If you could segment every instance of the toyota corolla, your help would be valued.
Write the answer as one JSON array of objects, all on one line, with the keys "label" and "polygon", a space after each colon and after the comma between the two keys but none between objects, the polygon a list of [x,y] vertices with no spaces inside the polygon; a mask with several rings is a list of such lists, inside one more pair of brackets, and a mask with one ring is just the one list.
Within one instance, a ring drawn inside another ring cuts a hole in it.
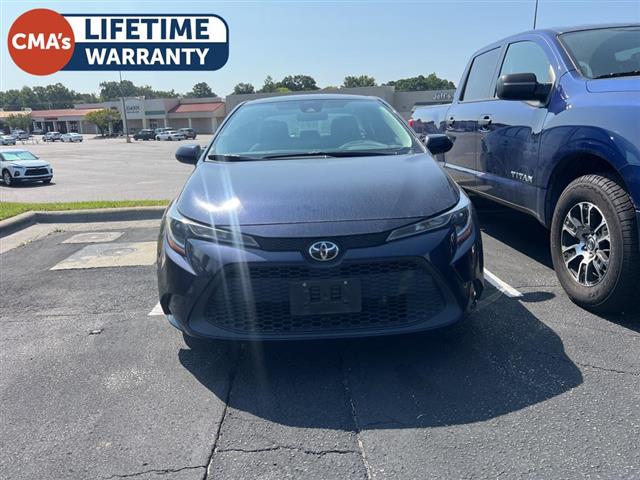
[{"label": "toyota corolla", "polygon": [[344,95],[302,95],[254,100],[240,105],[226,119],[206,149],[196,145],[182,146],[175,155],[179,161],[197,165],[182,191],[165,212],[158,244],[158,279],[160,303],[170,322],[184,333],[187,342],[193,337],[267,340],[350,337],[410,333],[452,324],[468,314],[483,289],[483,262],[480,232],[472,203],[431,156],[451,148],[451,141],[444,135],[428,136],[423,144],[391,107],[378,98]]}]

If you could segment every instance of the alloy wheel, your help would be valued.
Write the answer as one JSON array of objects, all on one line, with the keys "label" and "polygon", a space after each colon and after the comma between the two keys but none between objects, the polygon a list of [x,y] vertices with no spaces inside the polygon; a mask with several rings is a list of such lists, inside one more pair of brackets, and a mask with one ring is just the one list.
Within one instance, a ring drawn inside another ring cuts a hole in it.
[{"label": "alloy wheel", "polygon": [[575,281],[584,286],[591,287],[600,283],[606,275],[610,259],[611,244],[609,228],[606,220],[600,209],[595,205],[589,202],[581,202],[570,208],[563,222],[561,236],[561,243],[562,253],[565,265]]},{"label": "alloy wheel", "polygon": [[7,171],[6,170],[3,174],[3,180],[6,186],[7,184],[7,186],[11,185],[11,183],[12,179],[10,173]]}]

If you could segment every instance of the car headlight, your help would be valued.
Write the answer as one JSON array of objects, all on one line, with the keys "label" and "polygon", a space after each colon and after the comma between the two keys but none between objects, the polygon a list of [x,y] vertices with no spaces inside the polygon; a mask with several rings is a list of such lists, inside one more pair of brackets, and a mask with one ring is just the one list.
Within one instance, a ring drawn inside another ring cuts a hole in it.
[{"label": "car headlight", "polygon": [[468,197],[461,190],[459,203],[450,210],[442,214],[392,231],[387,238],[387,241],[395,240],[424,233],[446,227],[451,227],[455,228],[457,243],[461,243],[471,235],[472,229],[472,224],[471,203]]},{"label": "car headlight", "polygon": [[216,228],[198,223],[186,218],[180,214],[174,204],[167,213],[166,218],[167,239],[170,247],[182,255],[186,255],[186,244],[188,240],[193,239],[207,240],[216,243],[238,246],[260,247],[255,239],[250,236],[237,232]]}]

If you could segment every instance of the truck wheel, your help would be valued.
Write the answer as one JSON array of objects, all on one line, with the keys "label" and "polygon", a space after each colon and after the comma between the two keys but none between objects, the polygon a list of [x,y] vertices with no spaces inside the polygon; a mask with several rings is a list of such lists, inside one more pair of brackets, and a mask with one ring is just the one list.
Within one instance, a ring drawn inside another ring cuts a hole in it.
[{"label": "truck wheel", "polygon": [[569,296],[576,304],[598,313],[615,313],[635,311],[639,308],[637,285],[640,281],[640,257],[638,233],[633,203],[622,185],[617,180],[604,174],[582,176],[570,183],[560,196],[554,213],[551,230],[551,250],[554,267],[561,284]]}]

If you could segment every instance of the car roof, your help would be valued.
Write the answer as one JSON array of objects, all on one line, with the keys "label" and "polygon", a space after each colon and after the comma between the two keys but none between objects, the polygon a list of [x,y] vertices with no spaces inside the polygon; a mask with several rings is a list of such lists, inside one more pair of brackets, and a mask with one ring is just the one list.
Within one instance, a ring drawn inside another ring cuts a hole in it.
[{"label": "car roof", "polygon": [[7,153],[11,152],[13,153],[22,152],[26,152],[31,153],[30,151],[23,149],[0,149],[0,154],[3,153]]},{"label": "car roof", "polygon": [[250,104],[271,103],[275,103],[299,100],[336,100],[334,99],[342,100],[346,99],[357,100],[381,100],[377,97],[363,95],[343,94],[316,93],[314,94],[297,94],[286,94],[278,96],[268,97],[261,98],[244,102],[245,105]]}]

